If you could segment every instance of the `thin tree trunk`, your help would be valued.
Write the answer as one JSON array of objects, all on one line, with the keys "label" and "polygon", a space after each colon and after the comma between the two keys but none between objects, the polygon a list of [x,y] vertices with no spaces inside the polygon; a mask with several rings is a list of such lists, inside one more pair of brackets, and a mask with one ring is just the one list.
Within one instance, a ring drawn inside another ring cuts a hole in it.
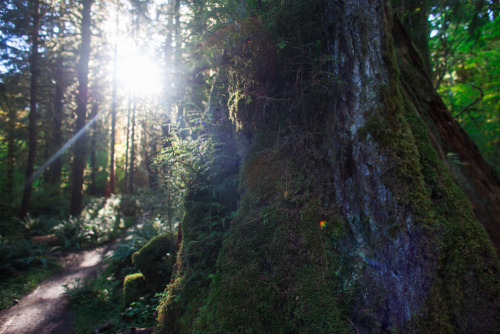
[{"label": "thin tree trunk", "polygon": [[14,205],[14,176],[15,154],[15,127],[17,115],[16,110],[9,102],[8,99],[5,86],[0,83],[0,90],[1,96],[5,102],[5,106],[8,112],[8,117],[9,119],[7,127],[7,155],[6,182],[6,187],[8,202],[13,209]]},{"label": "thin tree trunk", "polygon": [[136,103],[134,99],[132,111],[131,130],[131,138],[130,157],[130,161],[129,182],[129,191],[132,195],[134,191],[134,188],[133,181],[134,179],[134,171],[135,149],[135,145],[134,147],[135,139],[135,121],[136,107]]},{"label": "thin tree trunk", "polygon": [[70,214],[73,216],[79,216],[83,208],[83,193],[84,171],[86,156],[86,145],[87,143],[85,131],[83,130],[86,124],[87,114],[88,90],[89,61],[91,48],[90,44],[91,38],[91,7],[94,0],[83,0],[83,6],[81,26],[81,33],[82,39],[80,51],[80,57],[78,65],[78,77],[79,83],[77,101],[77,116],[75,130],[75,135],[82,131],[81,135],[77,140],[74,147],[74,154],[72,170],[72,185],[70,205]]},{"label": "thin tree trunk", "polygon": [[170,168],[167,173],[166,188],[167,213],[168,223],[169,229],[172,236],[174,235],[173,228],[173,207],[172,198],[173,190],[170,185],[173,183],[172,178],[172,169]]},{"label": "thin tree trunk", "polygon": [[[59,52],[56,61],[56,71],[55,78],[56,82],[54,100],[54,109],[52,121],[52,134],[51,132],[52,141],[50,146],[53,148],[50,155],[54,154],[64,144],[63,141],[62,124],[64,116],[64,97],[66,86],[65,82],[64,63],[62,52]],[[50,165],[48,182],[52,184],[57,184],[60,182],[63,163],[62,156],[58,156],[51,166]]]},{"label": "thin tree trunk", "polygon": [[[176,69],[172,43],[175,30],[175,6],[177,1],[175,0],[168,4],[166,16],[166,28],[164,48],[164,55],[166,66],[169,71],[165,77],[166,82],[165,83],[166,91],[164,104],[166,112],[163,116],[161,127],[163,136],[167,139],[168,133],[168,127],[171,122],[169,116],[172,112],[172,108],[174,99],[177,95],[177,88],[174,83],[176,74],[175,73]],[[166,145],[166,141],[164,141],[164,146]]]},{"label": "thin tree trunk", "polygon": [[110,160],[110,173],[109,177],[107,190],[106,195],[108,196],[115,193],[115,148],[116,126],[116,119],[117,97],[117,45],[115,45],[114,56],[113,82],[112,93],[111,116],[111,137]]},{"label": "thin tree trunk", "polygon": [[150,189],[156,189],[158,186],[158,174],[153,166],[152,167],[154,157],[157,155],[157,142],[161,140],[155,136],[151,134],[155,132],[153,131],[149,132],[148,129],[151,128],[147,126],[144,120],[141,123],[143,137],[142,144],[143,142],[144,159],[144,163],[148,174],[149,186]]},{"label": "thin tree trunk", "polygon": [[[54,147],[52,135],[53,131],[51,122],[49,120],[53,119],[53,110],[49,110],[45,111],[45,122],[42,122],[44,129],[40,138],[44,140],[44,145],[42,145],[44,151],[43,158],[44,161],[48,161],[51,157],[51,152],[55,151]],[[43,181],[45,184],[49,184],[50,178],[50,165],[43,174]]]},{"label": "thin tree trunk", "polygon": [[127,117],[126,141],[125,169],[124,180],[124,194],[128,193],[128,186],[127,188],[128,183],[128,179],[129,159],[129,146],[130,128],[131,108],[131,95],[129,94],[128,104]]},{"label": "thin tree trunk", "polygon": [[14,108],[9,109],[8,139],[8,143],[7,166],[7,176],[6,174],[7,179],[6,183],[7,190],[9,197],[9,204],[14,208],[14,177],[15,155],[15,151],[14,147],[15,139],[15,132],[16,112]]},{"label": "thin tree trunk", "polygon": [[[97,191],[96,178],[98,169],[96,155],[96,151],[98,132],[98,125],[97,120],[92,123],[92,135],[90,145],[90,168],[91,172],[90,176],[91,182],[90,180],[89,193],[91,195],[97,195]],[[97,116],[99,105],[95,100],[92,106],[91,111],[90,118],[93,119]]]},{"label": "thin tree trunk", "polygon": [[37,115],[37,84],[39,72],[38,65],[38,60],[39,56],[38,52],[39,40],[39,34],[40,14],[39,10],[40,0],[33,0],[33,12],[32,17],[33,21],[32,34],[32,46],[30,64],[31,79],[30,84],[30,107],[28,133],[28,156],[25,177],[26,175],[26,181],[24,185],[24,191],[21,206],[20,217],[25,218],[28,213],[32,188],[32,176],[34,171],[37,143],[37,133],[36,129]]}]

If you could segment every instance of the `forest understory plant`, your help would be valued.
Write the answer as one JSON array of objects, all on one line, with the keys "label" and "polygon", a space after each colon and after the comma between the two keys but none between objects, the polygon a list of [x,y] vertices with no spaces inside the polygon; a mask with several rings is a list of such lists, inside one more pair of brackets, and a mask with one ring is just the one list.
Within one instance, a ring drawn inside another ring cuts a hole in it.
[{"label": "forest understory plant", "polygon": [[[151,192],[143,192],[137,195],[128,195],[125,200],[128,205],[135,202],[137,209],[135,215],[128,217],[135,220],[135,224],[127,229],[115,249],[106,261],[106,267],[97,277],[68,286],[66,292],[69,298],[72,311],[75,317],[75,332],[80,333],[87,333],[102,327],[112,332],[118,332],[128,330],[130,326],[140,328],[154,326],[159,298],[156,294],[162,292],[166,282],[160,281],[153,281],[158,270],[166,266],[172,270],[172,261],[168,261],[162,258],[168,256],[166,252],[157,258],[143,250],[153,240],[163,236],[167,237],[169,243],[175,249],[174,239],[171,235],[167,220],[167,208],[158,202]],[[144,273],[148,279],[152,280],[151,287],[142,286],[142,288],[132,286],[125,288],[129,277],[143,275],[138,273],[143,267],[148,265],[148,261],[155,261],[149,265],[150,269]],[[140,258],[139,251],[147,254],[146,258]],[[171,256],[175,259],[175,250],[171,250]],[[112,207],[121,207],[118,202]],[[130,206],[121,208],[130,210]],[[141,262],[134,265],[134,261]],[[154,248],[149,250],[154,252]]]}]

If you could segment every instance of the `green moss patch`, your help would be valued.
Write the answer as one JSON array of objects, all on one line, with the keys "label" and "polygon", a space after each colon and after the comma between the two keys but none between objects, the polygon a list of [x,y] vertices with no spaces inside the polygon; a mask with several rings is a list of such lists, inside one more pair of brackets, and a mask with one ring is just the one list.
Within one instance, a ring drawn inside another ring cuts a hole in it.
[{"label": "green moss patch", "polygon": [[147,285],[144,275],[140,273],[132,274],[126,276],[123,283],[122,308],[123,309],[127,308],[131,303],[139,300],[139,298],[145,295],[150,292],[150,290]]},{"label": "green moss patch", "polygon": [[450,333],[459,328],[466,332],[480,332],[482,328],[494,328],[500,321],[498,310],[500,310],[500,267],[495,253],[482,226],[474,217],[469,203],[458,187],[452,180],[444,164],[438,157],[429,140],[427,127],[422,119],[408,108],[406,116],[417,140],[422,170],[426,185],[427,192],[432,200],[440,232],[440,240],[437,244],[440,248],[440,257],[435,279],[426,303],[426,308],[417,323],[419,328],[427,330],[431,329],[436,333]]},{"label": "green moss patch", "polygon": [[163,291],[165,286],[169,283],[170,279],[176,259],[176,249],[174,241],[170,234],[158,235],[152,239],[138,251],[132,255],[132,262],[144,276],[147,283],[153,291]]},{"label": "green moss patch", "polygon": [[[209,333],[221,332],[286,333],[348,332],[350,327],[348,320],[348,311],[343,294],[338,288],[337,271],[340,267],[331,250],[325,251],[325,245],[320,233],[318,215],[312,220],[300,220],[300,216],[288,211],[271,207],[260,210],[258,217],[235,224],[225,242],[219,258],[219,271],[211,285],[207,303],[201,309],[194,328]],[[326,261],[330,261],[330,267],[326,266]]]}]

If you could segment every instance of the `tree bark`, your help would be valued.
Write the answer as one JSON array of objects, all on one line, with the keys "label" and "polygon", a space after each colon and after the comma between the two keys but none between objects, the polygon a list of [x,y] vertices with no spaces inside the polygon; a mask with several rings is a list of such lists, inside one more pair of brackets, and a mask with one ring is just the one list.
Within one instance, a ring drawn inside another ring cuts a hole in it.
[{"label": "tree bark", "polygon": [[36,121],[37,123],[37,84],[39,72],[38,63],[39,53],[38,55],[39,37],[40,11],[39,12],[40,0],[36,0],[32,2],[33,8],[33,13],[32,15],[33,23],[31,39],[32,39],[30,63],[30,71],[31,75],[30,88],[30,112],[28,117],[29,121],[28,130],[28,154],[27,165],[25,174],[26,178],[21,206],[20,215],[21,218],[25,218],[28,213],[30,202],[32,187],[32,180],[31,178],[33,174],[36,154],[37,140]]},{"label": "tree bark", "polygon": [[131,97],[129,93],[128,102],[127,119],[126,128],[126,145],[124,173],[124,194],[128,194],[128,180],[129,160],[129,145],[130,131],[130,127],[131,101]]},{"label": "tree bark", "polygon": [[74,147],[74,153],[72,169],[72,185],[70,205],[70,214],[73,216],[79,216],[83,208],[83,194],[84,172],[86,161],[86,147],[87,141],[84,129],[87,117],[88,85],[89,64],[91,47],[90,45],[91,37],[91,7],[94,0],[83,0],[83,5],[81,27],[81,36],[82,38],[80,50],[80,57],[78,65],[78,77],[79,83],[77,99],[77,116],[75,128],[75,136],[81,135],[76,141]]},{"label": "tree bark", "polygon": [[117,95],[117,45],[115,45],[114,56],[114,62],[112,95],[111,116],[111,137],[110,160],[110,173],[107,187],[106,188],[106,196],[108,196],[115,193],[115,148],[116,126],[116,117]]},{"label": "tree bark", "polygon": [[1,96],[5,103],[5,106],[8,112],[8,120],[7,131],[6,138],[7,136],[7,141],[6,182],[6,188],[8,205],[12,208],[14,208],[14,176],[15,154],[15,126],[17,119],[17,115],[15,106],[12,106],[7,95],[6,88],[1,82],[0,84],[0,92]]},{"label": "tree bark", "polygon": [[154,162],[154,158],[158,153],[158,142],[161,142],[162,137],[153,129],[143,120],[141,123],[142,132],[143,136],[142,141],[144,156],[144,162],[146,170],[147,170],[148,178],[149,189],[154,190],[158,188],[159,184],[159,180],[157,167],[152,166]]},{"label": "tree bark", "polygon": [[427,75],[430,77],[431,73],[429,46],[428,47],[429,39],[429,24],[428,20],[429,14],[429,0],[414,0],[412,1],[392,1],[398,3],[395,10],[400,18],[413,43],[420,52]]},{"label": "tree bark", "polygon": [[[182,242],[173,283],[168,286],[168,294],[159,314],[159,332],[225,332],[332,333],[495,332],[500,324],[500,264],[483,227],[477,220],[469,202],[452,178],[453,168],[446,160],[447,145],[466,146],[453,152],[479,160],[466,137],[447,116],[425,75],[425,64],[415,62],[403,26],[393,22],[390,0],[292,1],[276,7],[266,2],[247,2],[254,17],[234,15],[241,38],[234,38],[230,46],[224,38],[225,52],[206,115],[213,119],[210,130],[214,138],[214,158],[208,163],[206,175],[198,175],[189,187],[185,200],[186,213],[182,223]],[[472,180],[489,169],[480,166],[469,171]],[[232,194],[235,176],[239,181],[240,201]],[[276,44],[287,40],[286,46],[276,55]],[[241,156],[240,172],[230,168],[238,164],[237,154]],[[489,194],[500,194],[494,189],[488,189]],[[257,13],[273,13],[262,17]]]},{"label": "tree bark", "polygon": [[[57,57],[55,67],[55,88],[52,123],[51,126],[52,133],[50,134],[51,142],[49,146],[51,149],[49,158],[59,150],[64,144],[63,139],[62,125],[64,117],[64,96],[66,88],[64,68],[64,61],[61,49]],[[54,161],[50,167],[48,174],[48,182],[51,184],[57,184],[60,182],[63,164],[62,157],[58,156]]]},{"label": "tree bark", "polygon": [[[500,256],[500,196],[500,183],[493,170],[483,159],[478,148],[457,122],[447,109],[444,103],[432,86],[431,80],[424,70],[425,66],[413,46],[400,21],[395,19],[392,33],[395,38],[398,65],[401,70],[401,85],[403,92],[416,108],[419,116],[424,120],[429,129],[429,136],[434,147],[437,151],[441,160],[446,164],[456,182],[470,201],[476,217],[484,226],[496,251]],[[455,156],[459,159],[449,159]]]},{"label": "tree bark", "polygon": [[135,123],[136,107],[136,103],[134,98],[132,112],[130,140],[131,141],[130,146],[130,155],[129,176],[129,185],[128,189],[130,194],[133,194],[134,190],[134,184],[133,186],[134,176],[134,171],[135,149]]},{"label": "tree bark", "polygon": [[[97,120],[92,123],[92,134],[90,146],[90,169],[91,171],[90,178],[89,195],[97,195],[97,187],[96,180],[98,169],[96,154],[96,150],[98,135],[98,125]],[[92,105],[90,117],[92,119],[97,118],[99,106],[97,101],[94,101]]]}]

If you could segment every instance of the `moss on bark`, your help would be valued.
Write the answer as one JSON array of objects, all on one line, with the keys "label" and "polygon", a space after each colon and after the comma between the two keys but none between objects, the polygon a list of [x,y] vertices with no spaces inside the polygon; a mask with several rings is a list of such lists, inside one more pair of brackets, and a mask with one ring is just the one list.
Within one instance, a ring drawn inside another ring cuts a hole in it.
[{"label": "moss on bark", "polygon": [[[217,165],[213,165],[214,182],[205,182],[191,189],[186,199],[186,216],[183,223],[183,245],[177,264],[180,269],[177,280],[169,286],[167,298],[162,307],[159,332],[247,333],[440,332],[492,332],[499,326],[500,272],[498,261],[483,229],[476,220],[466,199],[450,177],[428,135],[429,131],[406,92],[400,86],[398,65],[393,50],[391,30],[391,10],[387,1],[381,1],[366,11],[363,1],[353,1],[349,5],[328,1],[322,15],[320,41],[312,39],[301,40],[304,51],[310,45],[319,45],[328,56],[307,59],[315,65],[294,62],[296,55],[289,53],[273,76],[257,76],[230,63],[232,77],[225,80],[231,115],[250,145],[239,150],[244,155],[239,174],[239,189],[241,196],[237,211],[224,209],[215,216],[205,214],[219,201],[208,191],[234,173],[221,176]],[[224,225],[212,240],[210,227],[224,217]],[[269,48],[263,47],[246,54],[252,62],[256,53]],[[264,104],[258,101],[263,91],[268,93]],[[270,95],[284,97],[279,100],[267,99]],[[316,70],[331,73],[323,78]],[[370,30],[366,23],[371,21],[375,23]],[[237,59],[244,62],[244,55]]]}]

